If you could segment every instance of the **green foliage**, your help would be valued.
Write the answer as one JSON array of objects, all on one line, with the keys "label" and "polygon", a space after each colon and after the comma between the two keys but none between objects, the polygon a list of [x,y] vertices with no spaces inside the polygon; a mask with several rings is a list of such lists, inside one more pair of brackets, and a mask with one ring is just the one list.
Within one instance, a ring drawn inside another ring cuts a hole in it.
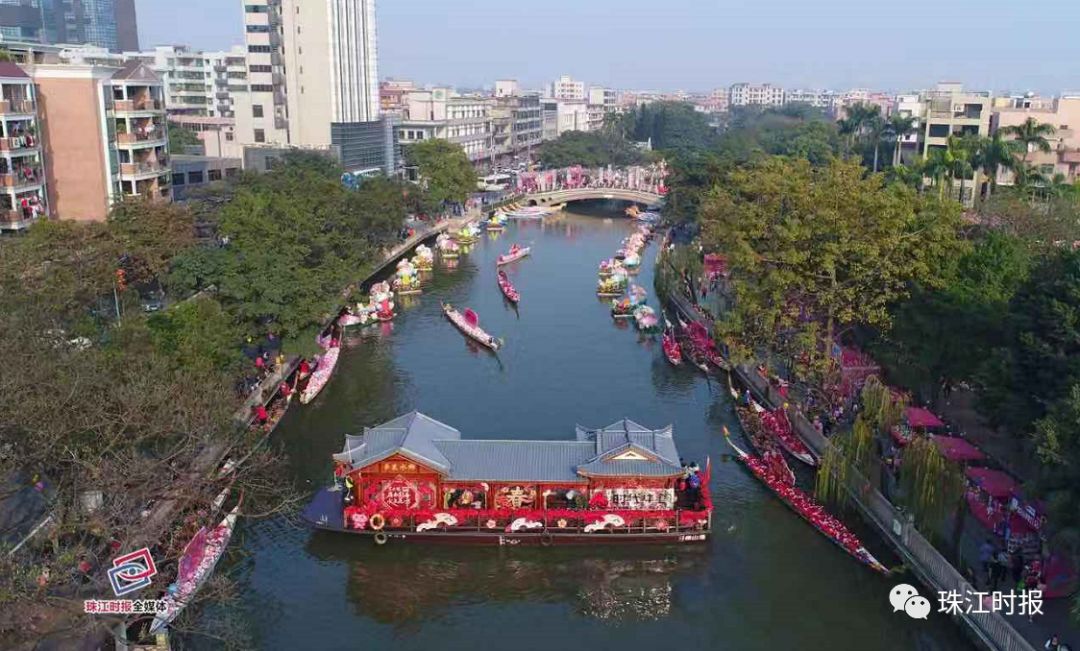
[{"label": "green foliage", "polygon": [[887,435],[893,427],[899,424],[904,411],[904,402],[895,395],[890,388],[879,380],[876,376],[871,376],[865,383],[860,395],[860,399],[862,407],[861,416],[866,419],[868,426],[878,434]]},{"label": "green foliage", "polygon": [[244,334],[234,321],[214,298],[207,296],[199,296],[152,315],[148,318],[148,327],[157,350],[173,359],[177,367],[198,370],[208,373],[218,371],[231,375],[241,367],[243,358],[239,346]]},{"label": "green foliage", "polygon": [[665,101],[640,106],[627,117],[630,139],[640,142],[651,140],[652,148],[668,156],[709,147],[715,141],[716,131],[709,125],[707,117],[696,111],[691,104],[684,102],[669,102]]},{"label": "green foliage", "polygon": [[917,526],[923,533],[930,533],[940,538],[945,538],[953,519],[959,512],[966,489],[966,482],[961,466],[946,459],[928,437],[915,436],[904,449],[900,477],[902,503],[913,515]]},{"label": "green foliage", "polygon": [[889,369],[890,378],[901,385],[934,396],[943,377],[952,381],[973,380],[982,367],[989,351],[1005,343],[1002,317],[1018,287],[1028,276],[1034,259],[1023,241],[998,231],[991,231],[957,258],[946,261],[942,268],[945,279],[940,289],[914,286],[910,298],[892,306],[892,328],[872,346],[874,356]]},{"label": "green foliage", "polygon": [[1004,345],[995,351],[980,377],[984,388],[980,395],[980,409],[996,424],[1002,424],[1018,435],[1029,430],[1032,423],[1046,415],[1049,406],[1065,398],[1073,385],[1080,384],[1080,251],[1063,250],[1053,252],[1037,264],[1011,300],[1003,321],[1006,333]]},{"label": "green foliage", "polygon": [[835,124],[827,120],[821,112],[810,107],[785,107],[780,109],[753,110],[739,109],[735,111],[727,129],[720,135],[712,149],[721,159],[730,163],[748,163],[770,155],[786,156],[808,160],[815,166],[824,165],[840,151],[840,135]]},{"label": "green foliage", "polygon": [[409,165],[416,166],[432,206],[437,207],[452,203],[462,203],[477,189],[477,175],[462,147],[441,139],[429,139],[408,146],[404,151]]},{"label": "green foliage", "polygon": [[1025,241],[1033,248],[1042,249],[1067,244],[1080,239],[1080,197],[1068,193],[1063,196],[1054,196],[1043,202],[1033,202],[1029,193],[1024,188],[1017,191],[1000,191],[981,204],[979,212],[982,220],[990,225]]},{"label": "green foliage", "polygon": [[197,147],[202,148],[203,144],[196,133],[191,130],[171,122],[168,122],[167,135],[170,151],[175,154],[182,154],[186,152],[188,147]]},{"label": "green foliage", "polygon": [[854,422],[851,430],[842,432],[833,436],[820,461],[820,467],[815,479],[815,494],[821,500],[845,506],[852,491],[858,492],[873,470],[876,460],[875,431],[863,415],[859,415]]},{"label": "green foliage", "polygon": [[242,177],[228,192],[230,197],[215,215],[217,233],[228,238],[227,246],[214,248],[202,247],[188,251],[173,264],[169,279],[172,292],[185,295],[214,284],[218,299],[238,323],[271,324],[284,336],[294,336],[323,319],[339,303],[342,288],[357,279],[379,256],[379,248],[393,237],[405,217],[407,185],[387,179],[367,179],[356,192],[341,186],[339,169],[322,156],[289,156],[271,174]]},{"label": "green foliage", "polygon": [[908,189],[884,186],[881,176],[865,177],[859,165],[838,160],[818,169],[806,162],[773,158],[752,166],[733,170],[706,195],[700,211],[705,247],[726,255],[731,271],[734,308],[719,325],[719,331],[730,347],[747,351],[769,350],[808,358],[810,368],[827,365],[831,343],[841,329],[858,325],[887,326],[890,321],[887,305],[908,295],[911,282],[940,286],[942,262],[958,251],[959,214],[955,206],[920,199]]},{"label": "green foliage", "polygon": [[563,134],[557,139],[545,142],[538,149],[538,158],[545,167],[556,168],[578,165],[589,167],[638,165],[646,162],[647,158],[643,152],[620,135],[615,135],[609,131],[595,132],[570,131]]}]

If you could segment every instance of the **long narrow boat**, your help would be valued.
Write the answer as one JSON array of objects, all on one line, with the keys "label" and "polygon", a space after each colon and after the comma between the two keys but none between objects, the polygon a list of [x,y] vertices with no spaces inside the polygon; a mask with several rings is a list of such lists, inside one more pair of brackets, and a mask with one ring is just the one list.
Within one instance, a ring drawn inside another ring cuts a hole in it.
[{"label": "long narrow boat", "polygon": [[475,313],[471,309],[467,309],[463,315],[448,304],[443,304],[443,310],[448,319],[464,334],[470,338],[496,352],[501,345],[501,341],[487,333],[479,327]]},{"label": "long narrow boat", "polygon": [[888,574],[889,570],[875,558],[846,526],[828,513],[801,490],[794,486],[784,484],[771,476],[767,465],[760,459],[751,455],[740,448],[732,441],[726,425],[723,430],[726,442],[735,450],[737,458],[767,487],[786,505],[828,539],[857,560],[879,573]]},{"label": "long narrow boat", "polygon": [[305,387],[301,393],[300,398],[301,404],[308,404],[318,395],[328,382],[337,364],[340,352],[340,346],[330,347],[322,356],[316,368],[312,373]]},{"label": "long narrow boat", "polygon": [[666,359],[674,366],[679,366],[682,362],[682,355],[680,347],[674,335],[670,329],[666,329],[662,337],[662,346]]},{"label": "long narrow boat", "polygon": [[507,275],[504,271],[500,270],[497,272],[498,284],[505,298],[516,305],[519,301],[521,297],[510,281]]},{"label": "long narrow boat", "polygon": [[166,610],[157,613],[149,631],[152,636],[170,624],[191,601],[195,594],[209,577],[226,549],[231,537],[238,515],[240,506],[238,503],[227,516],[213,529],[208,530],[204,527],[189,541],[179,562],[179,568],[174,590],[167,593],[162,600],[166,605]]},{"label": "long narrow boat", "polygon": [[817,462],[814,456],[802,440],[795,434],[788,418],[781,407],[773,412],[767,412],[761,415],[762,423],[766,431],[774,437],[782,448],[795,459],[811,467],[817,467]]},{"label": "long narrow boat", "polygon": [[759,414],[740,402],[740,398],[732,383],[729,375],[729,391],[733,400],[734,410],[739,423],[751,447],[772,473],[788,485],[794,485],[796,480],[795,474],[787,463],[775,439],[770,434],[766,432],[761,422]]},{"label": "long narrow boat", "polygon": [[496,266],[502,266],[517,261],[530,254],[531,248],[529,247],[519,247],[515,244],[507,254],[498,256],[496,262]]}]

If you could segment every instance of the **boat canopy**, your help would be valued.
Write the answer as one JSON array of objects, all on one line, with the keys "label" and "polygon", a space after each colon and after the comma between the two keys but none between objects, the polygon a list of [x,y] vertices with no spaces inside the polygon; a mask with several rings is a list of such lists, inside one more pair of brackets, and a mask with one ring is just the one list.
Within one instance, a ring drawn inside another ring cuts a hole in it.
[{"label": "boat canopy", "polygon": [[970,467],[965,470],[965,475],[991,497],[1002,499],[1009,497],[1017,490],[1019,484],[1009,475],[1002,471],[986,468],[974,468]]},{"label": "boat canopy", "polygon": [[931,439],[944,457],[950,460],[960,462],[980,461],[986,458],[984,453],[976,447],[967,441],[959,437],[939,436],[935,436]]}]

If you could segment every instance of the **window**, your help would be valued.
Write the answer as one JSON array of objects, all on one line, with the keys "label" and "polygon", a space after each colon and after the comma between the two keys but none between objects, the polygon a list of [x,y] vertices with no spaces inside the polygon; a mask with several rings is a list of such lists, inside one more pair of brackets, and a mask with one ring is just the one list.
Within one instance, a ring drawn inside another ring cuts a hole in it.
[{"label": "window", "polygon": [[225,168],[225,177],[230,178],[236,176],[238,172],[238,168]]},{"label": "window", "polygon": [[269,53],[273,52],[272,46],[267,45],[249,45],[248,48],[249,53]]},{"label": "window", "polygon": [[254,64],[249,66],[250,72],[255,73],[270,73],[274,70],[271,65]]},{"label": "window", "polygon": [[263,106],[259,104],[253,104],[252,107],[253,118],[262,118],[264,115]]},{"label": "window", "polygon": [[264,85],[254,84],[250,86],[251,92],[264,92],[268,93],[273,92],[274,88],[273,85]]},{"label": "window", "polygon": [[263,129],[254,129],[254,139],[256,143],[265,143],[265,133]]},{"label": "window", "polygon": [[269,33],[270,30],[269,25],[247,25],[246,28],[247,33]]},{"label": "window", "polygon": [[212,182],[214,181],[218,181],[222,180],[222,170],[212,169],[208,171],[208,180]]},{"label": "window", "polygon": [[188,171],[187,178],[188,184],[200,184],[204,182],[204,176],[203,171],[200,170],[196,171]]},{"label": "window", "polygon": [[172,185],[185,185],[185,177],[183,173],[172,173]]},{"label": "window", "polygon": [[929,137],[944,138],[950,136],[950,126],[947,124],[929,124]]},{"label": "window", "polygon": [[245,8],[246,13],[268,13],[268,7],[261,5],[246,5]]},{"label": "window", "polygon": [[225,133],[225,141],[230,142],[234,141],[234,136],[233,132],[230,131]]}]

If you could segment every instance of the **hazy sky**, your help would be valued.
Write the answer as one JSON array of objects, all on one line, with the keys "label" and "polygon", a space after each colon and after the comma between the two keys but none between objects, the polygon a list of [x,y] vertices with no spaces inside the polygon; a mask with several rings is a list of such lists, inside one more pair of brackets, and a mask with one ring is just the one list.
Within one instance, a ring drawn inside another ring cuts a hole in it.
[{"label": "hazy sky", "polygon": [[[377,4],[380,76],[465,86],[490,86],[496,77],[517,77],[524,85],[536,87],[563,73],[594,84],[625,88],[706,90],[740,81],[769,81],[789,87],[869,87],[896,90],[925,87],[945,78],[983,89],[1055,92],[1080,88],[1080,1],[1072,0],[798,0],[470,0],[383,0]],[[242,0],[137,0],[142,45],[185,43],[202,48],[225,48],[242,40]]]}]

